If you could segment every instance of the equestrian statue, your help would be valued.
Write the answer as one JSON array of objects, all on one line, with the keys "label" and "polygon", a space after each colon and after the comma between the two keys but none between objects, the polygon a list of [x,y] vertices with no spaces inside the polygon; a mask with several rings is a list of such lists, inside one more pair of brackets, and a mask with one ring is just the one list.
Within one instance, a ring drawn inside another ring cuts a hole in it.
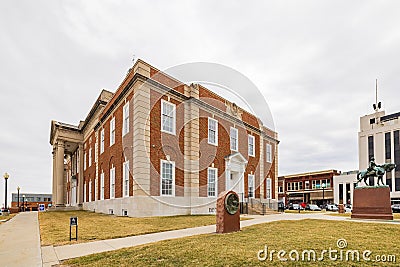
[{"label": "equestrian statue", "polygon": [[385,172],[389,172],[396,168],[396,165],[392,163],[388,163],[380,165],[376,165],[375,160],[373,156],[370,161],[369,166],[366,170],[357,173],[357,181],[356,185],[364,179],[364,183],[368,186],[370,186],[369,182],[369,178],[372,177],[378,177],[378,187],[380,183],[384,185],[383,181],[383,176]]}]

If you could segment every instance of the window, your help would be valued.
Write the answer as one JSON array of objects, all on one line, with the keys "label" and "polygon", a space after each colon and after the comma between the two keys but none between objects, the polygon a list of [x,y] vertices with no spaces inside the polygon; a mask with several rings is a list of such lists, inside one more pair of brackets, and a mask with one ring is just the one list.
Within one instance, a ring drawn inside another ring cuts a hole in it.
[{"label": "window", "polygon": [[100,135],[100,154],[104,152],[104,144],[105,142],[104,129],[102,129]]},{"label": "window", "polygon": [[271,199],[272,194],[271,189],[271,178],[267,178],[266,181],[266,197],[267,199]]},{"label": "window", "polygon": [[86,169],[86,151],[84,154],[84,169]]},{"label": "window", "polygon": [[208,118],[208,143],[214,145],[218,145],[218,121],[214,119],[210,118]]},{"label": "window", "polygon": [[215,168],[208,168],[208,176],[207,189],[207,193],[208,197],[216,197],[217,195],[217,169]]},{"label": "window", "polygon": [[374,158],[374,136],[368,136],[368,161],[370,161],[373,156]]},{"label": "window", "polygon": [[391,157],[391,132],[387,132],[386,134],[385,132],[385,155],[386,163],[390,163]]},{"label": "window", "polygon": [[312,180],[312,189],[315,189],[316,187],[316,180]]},{"label": "window", "polygon": [[299,190],[302,190],[303,188],[303,182],[299,182]]},{"label": "window", "polygon": [[128,197],[129,195],[129,161],[127,161],[123,163],[123,195],[124,197]]},{"label": "window", "polygon": [[291,183],[287,183],[287,191],[291,191],[292,190],[291,185]]},{"label": "window", "polygon": [[110,170],[110,199],[115,198],[115,167],[112,167]]},{"label": "window", "polygon": [[171,103],[164,100],[162,100],[161,103],[161,131],[166,132],[171,134],[175,134],[175,118],[176,116],[175,105]]},{"label": "window", "polygon": [[128,102],[124,105],[123,110],[123,132],[122,130],[123,135],[127,134],[129,131],[129,102]]},{"label": "window", "polygon": [[255,179],[254,175],[248,175],[248,198],[253,198],[255,197],[254,190],[255,186],[254,185]]},{"label": "window", "polygon": [[255,137],[251,135],[248,135],[248,154],[249,156],[253,156],[254,158],[255,154],[254,146],[255,142]]},{"label": "window", "polygon": [[174,190],[175,170],[175,163],[169,161],[161,160],[161,195],[174,195]]},{"label": "window", "polygon": [[278,193],[283,193],[283,186],[279,186],[278,189]]},{"label": "window", "polygon": [[272,146],[270,144],[266,144],[266,161],[270,163],[272,163]]},{"label": "window", "polygon": [[89,192],[88,201],[91,202],[92,200],[92,183],[93,182],[89,181]]},{"label": "window", "polygon": [[113,117],[110,122],[110,146],[112,146],[115,142],[115,117]]},{"label": "window", "polygon": [[91,166],[92,158],[92,149],[90,146],[89,151],[89,165],[88,163],[89,167]]},{"label": "window", "polygon": [[100,176],[100,199],[103,200],[104,200],[104,173],[103,170]]},{"label": "window", "polygon": [[231,127],[230,130],[230,146],[231,150],[236,151],[238,151],[238,129]]},{"label": "window", "polygon": [[86,186],[86,181],[84,184],[84,202],[88,201],[85,199],[87,199],[86,194],[87,196],[86,189],[87,191]]}]

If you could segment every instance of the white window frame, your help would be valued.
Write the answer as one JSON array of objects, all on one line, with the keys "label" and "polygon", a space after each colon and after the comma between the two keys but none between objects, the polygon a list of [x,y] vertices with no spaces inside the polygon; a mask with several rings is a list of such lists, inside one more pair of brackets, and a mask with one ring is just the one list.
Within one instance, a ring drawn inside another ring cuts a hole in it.
[{"label": "white window frame", "polygon": [[86,199],[87,195],[86,197],[87,193],[86,190],[87,192],[86,187],[86,181],[84,184],[84,202],[88,202],[86,201],[87,197]]},{"label": "white window frame", "polygon": [[[161,164],[160,165],[160,195],[163,196],[175,196],[175,162],[171,161],[164,160],[160,160]],[[163,164],[169,164],[171,165],[172,173],[172,185],[171,194],[167,194],[163,193],[163,178],[164,180],[163,174],[164,176],[163,169]]]},{"label": "white window frame", "polygon": [[125,161],[123,164],[123,197],[129,197],[129,161]]},{"label": "white window frame", "polygon": [[126,135],[129,131],[129,100],[123,107],[123,125],[122,136]]},{"label": "white window frame", "polygon": [[[161,102],[161,131],[167,133],[175,135],[176,133],[176,105],[170,102],[166,101],[162,99]],[[170,118],[172,118],[172,129],[171,131],[166,129],[164,129],[164,122],[163,117],[164,115]],[[164,106],[167,105],[168,105],[172,107],[172,114],[164,114]]]},{"label": "white window frame", "polygon": [[266,160],[268,163],[272,163],[272,146],[270,144],[266,144]]},{"label": "white window frame", "polygon": [[[255,198],[255,175],[249,174],[248,175],[248,198]],[[252,194],[250,194],[250,189],[253,189],[251,190]],[[252,188],[250,187],[251,185],[252,187]],[[250,182],[251,179],[251,184]]]},{"label": "white window frame", "polygon": [[102,154],[104,152],[105,138],[104,128],[103,128],[100,133],[100,154]]},{"label": "white window frame", "polygon": [[[218,169],[216,168],[209,167],[207,170],[207,196],[210,197],[217,197],[218,195]],[[214,195],[212,195],[210,190],[211,188],[210,175],[210,171],[213,172],[214,172],[214,183],[213,181],[214,189]]]},{"label": "white window frame", "polygon": [[266,198],[268,199],[272,199],[272,182],[271,178],[267,178],[266,181]]},{"label": "white window frame", "polygon": [[[208,143],[212,145],[218,146],[218,121],[215,119],[209,117],[208,120]],[[215,136],[214,140],[210,140],[210,131],[212,131],[214,130],[210,128],[210,122],[214,122],[215,124],[215,130],[214,128]]]},{"label": "white window frame", "polygon": [[110,199],[114,199],[115,197],[115,168],[112,164],[112,168],[110,170],[110,184],[109,188],[110,192]]},{"label": "white window frame", "polygon": [[84,170],[86,170],[87,163],[86,156],[86,152],[84,152]]},{"label": "white window frame", "polygon": [[104,186],[105,188],[104,183],[104,171],[102,170],[100,177],[100,200],[104,200]]},{"label": "white window frame", "polygon": [[89,160],[88,165],[90,168],[92,161],[92,149],[93,148],[89,147],[89,157],[88,162]]},{"label": "white window frame", "polygon": [[110,145],[111,147],[114,143],[115,145],[115,117],[113,117],[110,121]]},{"label": "white window frame", "polygon": [[95,178],[95,192],[94,196],[95,194],[94,199],[95,201],[98,200],[98,178]]},{"label": "white window frame", "polygon": [[[255,157],[255,137],[252,135],[248,135],[248,155],[254,157]],[[252,147],[252,150],[249,149]]]},{"label": "white window frame", "polygon": [[89,190],[88,201],[91,202],[92,200],[92,182],[93,181],[89,180],[89,188],[88,192]]},{"label": "white window frame", "polygon": [[[232,151],[236,151],[237,153],[239,145],[238,138],[238,129],[233,127],[230,127],[230,148]],[[233,138],[235,141],[235,147],[233,147],[233,141],[232,143]],[[232,135],[233,131],[234,132],[236,136],[234,138]]]}]

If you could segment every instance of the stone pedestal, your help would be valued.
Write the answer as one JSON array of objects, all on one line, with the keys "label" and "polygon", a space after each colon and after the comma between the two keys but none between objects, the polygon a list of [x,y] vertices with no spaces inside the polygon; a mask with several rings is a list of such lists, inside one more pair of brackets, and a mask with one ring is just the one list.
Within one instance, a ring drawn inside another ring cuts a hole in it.
[{"label": "stone pedestal", "polygon": [[359,187],[354,189],[353,202],[353,208],[351,218],[368,219],[376,219],[393,220],[393,216],[391,207],[390,194],[390,190],[388,186],[381,186],[377,187]]},{"label": "stone pedestal", "polygon": [[[234,194],[238,202],[240,197],[233,191],[226,191],[221,193],[218,197],[216,211],[216,233],[224,233],[235,232],[240,230],[240,212],[238,208],[234,214],[232,214],[232,209],[227,208],[226,205],[227,203],[228,205],[233,204],[229,200],[229,195]],[[239,208],[239,202],[237,204]]]}]

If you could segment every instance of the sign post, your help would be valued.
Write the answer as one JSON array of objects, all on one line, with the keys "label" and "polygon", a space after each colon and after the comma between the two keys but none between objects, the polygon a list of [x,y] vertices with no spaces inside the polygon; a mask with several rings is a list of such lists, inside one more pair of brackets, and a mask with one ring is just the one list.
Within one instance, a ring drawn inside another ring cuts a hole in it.
[{"label": "sign post", "polygon": [[[78,221],[77,217],[70,217],[70,236],[69,234],[70,241],[72,240],[76,240],[77,242],[78,238]],[[75,236],[76,237],[72,238],[72,226],[75,226],[76,231]]]}]

